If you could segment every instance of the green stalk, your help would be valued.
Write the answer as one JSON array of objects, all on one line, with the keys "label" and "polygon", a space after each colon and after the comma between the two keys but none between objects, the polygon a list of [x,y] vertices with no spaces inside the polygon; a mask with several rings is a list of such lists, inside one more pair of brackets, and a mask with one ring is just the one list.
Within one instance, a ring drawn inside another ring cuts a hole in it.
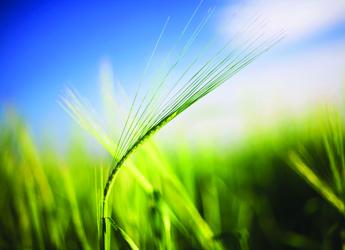
[{"label": "green stalk", "polygon": [[127,151],[124,155],[120,160],[116,162],[115,166],[112,169],[109,175],[104,189],[103,196],[102,204],[101,225],[101,230],[100,249],[102,250],[106,250],[106,245],[105,247],[106,241],[105,242],[106,226],[106,218],[108,217],[107,212],[107,204],[109,196],[110,191],[115,181],[115,178],[119,170],[125,162],[130,155],[146,140],[150,137],[167,123],[173,119],[175,116],[176,118],[177,113],[174,113],[166,117],[159,123],[153,127],[133,144],[133,146],[127,150]]}]

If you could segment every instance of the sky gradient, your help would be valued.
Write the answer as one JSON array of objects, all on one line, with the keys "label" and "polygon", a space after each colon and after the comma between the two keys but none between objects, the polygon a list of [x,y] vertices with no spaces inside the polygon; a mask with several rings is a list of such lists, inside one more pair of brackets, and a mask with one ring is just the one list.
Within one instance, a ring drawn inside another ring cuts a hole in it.
[{"label": "sky gradient", "polygon": [[[200,1],[72,1],[53,1],[2,1],[0,10],[0,101],[2,112],[7,105],[13,105],[34,130],[36,134],[48,127],[57,131],[72,122],[57,103],[58,97],[65,85],[71,85],[97,106],[97,100],[100,64],[105,59],[111,62],[115,76],[130,92],[142,72],[148,57],[167,17],[171,17],[168,28],[160,47],[160,53],[164,54],[172,44]],[[271,25],[268,31],[275,32],[281,29],[286,30],[287,38],[280,46],[272,51],[259,62],[250,67],[244,78],[235,78],[244,85],[256,80],[256,86],[269,86],[264,91],[265,101],[278,93],[269,93],[273,86],[287,86],[295,76],[283,71],[279,77],[273,67],[284,61],[279,67],[285,69],[297,63],[306,70],[301,70],[306,76],[316,70],[323,71],[325,76],[334,76],[326,86],[337,89],[339,78],[333,75],[340,74],[344,65],[338,58],[344,54],[345,47],[341,45],[345,40],[345,6],[338,1],[291,1],[289,5],[284,1],[227,1],[223,0],[209,1],[204,0],[196,18],[203,17],[209,8],[216,7],[216,11],[212,19],[200,38],[203,42],[213,36],[223,42],[254,13],[261,13]],[[308,87],[300,87],[301,83],[295,83],[299,90],[309,93],[312,89],[318,92],[319,82],[311,77],[305,77],[304,81],[315,81],[303,83]],[[262,73],[267,68],[265,83],[257,81],[254,68]],[[316,62],[324,58],[333,62],[326,65]],[[235,17],[231,13],[235,10],[241,10]],[[289,99],[289,91],[285,90],[286,98]],[[231,98],[230,94],[222,98],[227,100]],[[292,94],[296,91],[291,83]],[[222,105],[228,108],[229,102]],[[227,117],[231,120],[231,112]],[[302,92],[301,99],[305,96]]]}]

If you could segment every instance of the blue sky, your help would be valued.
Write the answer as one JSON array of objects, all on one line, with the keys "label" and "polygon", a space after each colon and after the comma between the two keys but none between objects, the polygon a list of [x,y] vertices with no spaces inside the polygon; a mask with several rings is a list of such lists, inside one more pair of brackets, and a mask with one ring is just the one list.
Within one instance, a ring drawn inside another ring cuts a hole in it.
[{"label": "blue sky", "polygon": [[[31,121],[43,121],[56,115],[60,117],[61,110],[57,107],[56,102],[58,95],[66,83],[72,85],[77,89],[88,95],[94,92],[98,78],[99,64],[104,57],[112,62],[119,78],[126,84],[130,84],[142,70],[145,61],[148,56],[167,17],[171,15],[170,32],[165,37],[167,43],[174,38],[200,1],[53,1],[10,1],[1,8],[0,38],[0,101],[2,106],[7,103],[14,104],[22,115]],[[204,13],[211,5],[209,3],[202,5],[200,13]],[[222,6],[222,1],[213,1],[212,5]]]},{"label": "blue sky", "polygon": [[[31,126],[38,131],[52,124],[57,131],[61,123],[67,123],[71,121],[57,103],[58,96],[66,84],[71,85],[93,101],[98,87],[100,62],[105,58],[112,62],[116,78],[129,88],[138,78],[167,17],[172,17],[161,45],[162,51],[171,45],[200,1],[57,1],[46,1],[2,1],[0,8],[0,96],[1,110],[8,104],[12,104]],[[245,1],[205,0],[201,7],[198,18],[202,17],[210,7],[217,6],[217,12],[200,39],[207,39],[213,36],[225,37],[232,34],[232,24],[228,24],[227,16],[239,2],[244,6],[243,17],[255,9],[267,16],[272,24],[282,23],[280,27],[272,26],[272,32],[284,27],[290,37],[282,48],[269,59],[272,60],[276,57],[293,53],[302,53],[312,48],[331,47],[334,41],[344,41],[345,34],[344,21],[341,17],[345,13],[343,4],[338,5],[339,1],[313,1],[304,0],[305,5],[292,1],[286,7],[286,1],[280,5],[272,1],[262,1],[261,5],[254,1]],[[232,23],[240,25],[244,20],[239,14]],[[295,12],[296,5],[299,9],[312,10],[307,12]],[[320,10],[326,13],[321,15]]]}]

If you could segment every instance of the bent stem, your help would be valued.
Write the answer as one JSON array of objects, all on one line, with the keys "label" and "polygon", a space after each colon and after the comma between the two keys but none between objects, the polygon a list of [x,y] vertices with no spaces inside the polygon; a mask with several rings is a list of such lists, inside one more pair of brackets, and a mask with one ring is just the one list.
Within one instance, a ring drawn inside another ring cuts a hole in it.
[{"label": "bent stem", "polygon": [[107,228],[106,218],[111,216],[108,215],[108,201],[111,188],[115,182],[115,178],[119,170],[128,158],[137,148],[139,146],[167,123],[171,121],[178,114],[177,112],[170,115],[168,115],[160,122],[152,128],[134,143],[132,147],[128,149],[128,150],[120,160],[116,162],[109,175],[104,189],[102,203],[101,223],[101,227],[100,250],[106,250],[106,226]]}]

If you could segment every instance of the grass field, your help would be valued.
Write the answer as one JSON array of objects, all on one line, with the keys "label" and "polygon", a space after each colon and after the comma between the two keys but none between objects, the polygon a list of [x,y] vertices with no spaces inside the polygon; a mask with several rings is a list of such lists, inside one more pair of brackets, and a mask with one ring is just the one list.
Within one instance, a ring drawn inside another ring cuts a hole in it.
[{"label": "grass field", "polygon": [[[245,133],[232,140],[226,136],[218,140],[210,129],[190,140],[188,134],[191,129],[187,126],[178,133],[172,134],[168,144],[158,138],[160,130],[191,107],[282,41],[286,35],[284,30],[269,31],[268,22],[257,13],[233,35],[224,42],[203,33],[217,9],[210,7],[199,19],[197,13],[201,8],[201,0],[174,40],[168,32],[169,16],[165,21],[148,57],[141,76],[129,84],[115,84],[110,65],[102,65],[100,79],[101,102],[91,104],[103,104],[103,112],[95,112],[92,106],[72,88],[68,88],[57,98],[60,105],[81,127],[72,135],[59,138],[65,146],[61,151],[55,142],[44,141],[41,133],[38,139],[30,131],[30,125],[13,111],[6,114],[0,125],[0,249],[69,250],[154,249],[218,249],[244,250],[255,249],[276,249],[345,250],[345,129],[342,105],[324,104],[294,115],[290,112],[280,113],[279,119],[266,121],[261,127],[256,121],[261,114],[252,113]],[[44,104],[31,98],[28,105],[38,117],[36,106]],[[42,86],[36,94],[40,96],[52,91]],[[123,53],[136,54],[128,43]],[[120,63],[136,67],[136,59]],[[219,124],[219,131],[232,130],[225,124]],[[228,108],[220,105],[213,110],[220,113]],[[42,65],[42,79],[48,74]],[[135,40],[144,40],[145,36],[137,35]],[[205,117],[213,111],[203,109]],[[61,62],[65,62],[66,53],[61,55]],[[171,47],[166,47],[164,40],[171,42]],[[140,46],[140,41],[135,41],[133,47]],[[104,114],[106,119],[95,118]],[[128,75],[137,77],[131,70]],[[93,49],[83,45],[88,52]],[[121,59],[121,52],[115,55]]]},{"label": "grass field", "polygon": [[[214,143],[198,140],[193,147],[181,139],[174,148],[166,148],[150,140],[135,152],[119,172],[110,197],[109,215],[106,232],[109,236],[106,244],[112,249],[342,249],[344,238],[344,179],[343,122],[334,108],[306,114],[303,118],[289,119],[270,128],[256,128],[245,138],[234,144],[218,146]],[[111,161],[111,157],[96,155],[86,147],[84,140],[71,138],[66,155],[58,154],[51,144],[37,149],[24,122],[13,114],[8,116],[1,128],[0,178],[1,192],[0,249],[98,249],[101,233],[99,218],[103,187]]]}]

